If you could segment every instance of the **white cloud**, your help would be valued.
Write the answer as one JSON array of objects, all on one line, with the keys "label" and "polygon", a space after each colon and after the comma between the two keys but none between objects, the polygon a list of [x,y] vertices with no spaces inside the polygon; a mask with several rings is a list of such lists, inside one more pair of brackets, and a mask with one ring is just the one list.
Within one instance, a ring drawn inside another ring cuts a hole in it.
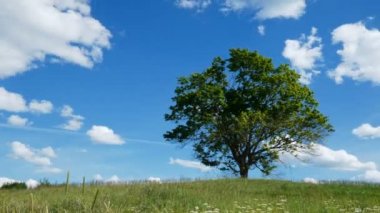
[{"label": "white cloud", "polygon": [[[50,101],[44,100],[41,101],[33,100],[27,105],[27,101],[25,100],[21,94],[16,93],[8,91],[4,88],[0,86],[0,110],[2,110],[12,112],[26,112],[39,113],[46,114],[51,112],[53,108],[53,104]],[[0,72],[1,74],[1,70],[0,68]]]},{"label": "white cloud", "polygon": [[91,129],[87,131],[87,134],[91,139],[93,141],[96,143],[100,144],[117,145],[121,145],[125,143],[124,140],[111,129],[105,126],[101,126],[94,125]]},{"label": "white cloud", "polygon": [[189,9],[194,9],[198,11],[199,12],[203,11],[205,9],[211,5],[211,0],[176,0],[175,5],[180,8]]},{"label": "white cloud", "polygon": [[36,152],[26,145],[20,142],[16,141],[15,141],[11,143],[12,154],[14,158],[18,159],[22,159],[33,164],[40,166],[49,166],[52,164],[50,158],[46,157],[47,156],[40,155]]},{"label": "white cloud", "polygon": [[289,39],[285,41],[285,47],[282,54],[285,58],[289,59],[293,68],[297,70],[300,73],[301,77],[300,81],[305,84],[310,84],[313,76],[320,72],[315,70],[317,65],[315,64],[322,59],[322,39],[316,35],[317,33],[317,28],[313,27],[309,36],[302,34],[298,40],[293,40]]},{"label": "white cloud", "polygon": [[93,177],[94,181],[100,182],[103,181],[103,177],[99,174],[94,175],[94,179]]},{"label": "white cloud", "polygon": [[50,101],[44,100],[41,101],[33,100],[29,103],[29,110],[34,113],[48,114],[52,112],[53,108],[53,104]]},{"label": "white cloud", "polygon": [[378,84],[380,83],[380,33],[379,29],[369,29],[361,22],[357,22],[359,23],[344,24],[335,29],[332,33],[332,39],[334,44],[342,43],[343,48],[337,51],[337,53],[341,58],[340,64],[333,70],[329,72],[329,76],[334,79],[337,84],[343,83],[343,77],[347,77],[357,81],[369,81]]},{"label": "white cloud", "polygon": [[11,155],[16,159],[21,159],[33,164],[39,167],[37,171],[39,172],[50,173],[57,173],[61,172],[61,170],[57,168],[52,167],[51,157],[52,158],[57,157],[54,151],[51,147],[47,147],[39,150],[40,149],[35,149],[28,146],[20,142],[16,141],[15,141],[11,143],[11,151],[12,151]]},{"label": "white cloud", "polygon": [[8,117],[7,122],[9,125],[21,127],[27,126],[31,124],[31,122],[29,122],[27,118],[23,118],[17,115],[12,115]]},{"label": "white cloud", "polygon": [[235,12],[239,12],[245,10],[255,11],[256,13],[255,18],[263,20],[267,19],[280,18],[290,18],[297,19],[301,17],[305,13],[306,5],[306,0],[224,0],[222,11],[227,12],[231,11]]},{"label": "white cloud", "polygon": [[74,116],[75,117],[73,108],[72,107],[68,105],[64,105],[61,111],[60,115],[63,117],[69,117],[69,118]]},{"label": "white cloud", "polygon": [[354,178],[354,180],[363,181],[367,182],[380,183],[380,171],[376,170],[369,170],[365,172],[365,173]]},{"label": "white cloud", "polygon": [[32,179],[30,179],[26,181],[25,184],[26,184],[28,189],[33,189],[37,188],[40,184],[41,183],[37,181]]},{"label": "white cloud", "polygon": [[[358,171],[363,172],[363,174],[353,177],[352,180],[356,181],[373,182],[380,183],[380,172],[377,168],[377,164],[371,161],[367,162],[360,161],[356,156],[351,154],[344,150],[333,150],[329,148],[319,144],[313,144],[311,147],[311,152],[306,152],[306,150],[296,152],[297,158],[287,153],[282,153],[280,156],[280,160],[288,164],[300,164],[304,166],[312,165],[313,166],[323,167],[329,169],[344,171]],[[305,178],[303,182],[314,183],[319,183],[319,181],[313,178]]]},{"label": "white cloud", "polygon": [[150,177],[146,180],[149,182],[156,183],[162,183],[161,179],[158,177]]},{"label": "white cloud", "polygon": [[[23,112],[27,111],[26,101],[24,99],[22,95],[15,93],[10,92],[5,89],[6,88],[0,87],[0,110],[3,110],[13,112]],[[1,58],[0,56],[0,60],[1,62]],[[0,71],[1,73],[1,69],[0,67]],[[1,55],[1,50],[0,53]]]},{"label": "white cloud", "polygon": [[79,65],[90,69],[95,63],[102,61],[102,48],[110,48],[110,41],[111,33],[97,20],[91,17],[89,2],[86,0],[36,0],[32,1],[28,0],[0,0],[0,32],[0,78],[6,78],[26,71],[36,67],[38,62],[45,62],[47,57],[57,60],[63,61]]},{"label": "white cloud", "polygon": [[178,158],[176,159],[170,158],[169,164],[175,165],[179,165],[183,167],[196,169],[201,171],[202,172],[207,172],[213,170],[213,168],[205,165],[200,162],[196,161],[194,161],[179,159]]},{"label": "white cloud", "polygon": [[105,181],[108,183],[110,183],[115,184],[121,182],[121,179],[116,175],[114,175]]},{"label": "white cloud", "polygon": [[307,177],[303,179],[303,182],[308,183],[314,184],[318,184],[319,182],[319,181],[313,178]]},{"label": "white cloud", "polygon": [[265,26],[263,25],[259,25],[257,28],[259,34],[263,36],[265,35]]},{"label": "white cloud", "polygon": [[76,119],[71,119],[67,121],[67,123],[62,125],[61,127],[66,130],[75,131],[80,130],[83,124],[82,120]]},{"label": "white cloud", "polygon": [[43,156],[45,156],[49,158],[56,158],[57,156],[53,148],[49,146],[49,147],[42,148],[40,151],[40,154]]},{"label": "white cloud", "polygon": [[64,105],[61,111],[61,116],[69,119],[65,124],[61,125],[61,128],[66,129],[64,130],[76,131],[80,130],[83,124],[84,117],[79,115],[75,115],[72,107],[68,105]]},{"label": "white cloud", "polygon": [[380,127],[374,127],[370,124],[366,123],[358,127],[354,129],[353,129],[352,133],[360,138],[368,139],[372,139],[379,138],[380,136]]},{"label": "white cloud", "polygon": [[356,156],[351,154],[344,150],[333,150],[325,146],[318,144],[313,144],[310,151],[300,151],[296,153],[297,158],[293,157],[289,154],[282,154],[281,159],[283,161],[290,164],[299,163],[308,165],[312,165],[336,170],[349,171],[359,171],[376,170],[377,168],[376,164],[371,161],[367,162],[363,162],[359,160]]},{"label": "white cloud", "polygon": [[71,9],[75,11],[79,11],[81,13],[86,15],[90,15],[91,10],[88,4],[87,5],[88,0],[54,0],[52,1],[56,4],[54,5],[61,10],[67,10]]}]

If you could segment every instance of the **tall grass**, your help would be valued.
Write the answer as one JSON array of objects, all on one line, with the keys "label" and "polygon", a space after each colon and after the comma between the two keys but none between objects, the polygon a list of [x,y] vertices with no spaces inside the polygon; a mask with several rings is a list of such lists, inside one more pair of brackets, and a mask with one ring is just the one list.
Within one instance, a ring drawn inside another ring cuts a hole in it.
[{"label": "tall grass", "polygon": [[68,191],[68,190],[70,182],[70,170],[69,172],[68,170],[66,179],[65,192],[67,195]]},{"label": "tall grass", "polygon": [[86,180],[85,182],[85,177],[83,177],[82,186],[82,193],[84,196],[85,192],[85,186]]},{"label": "tall grass", "polygon": [[83,185],[70,185],[70,191],[65,193],[67,186],[44,186],[32,191],[18,190],[0,190],[0,212],[131,212],[172,212],[176,213],[187,212],[195,213],[204,212],[290,212],[300,212],[304,213],[315,212],[380,212],[380,186],[368,184],[330,183],[316,185],[311,184],[269,180],[247,180],[232,179],[226,180],[198,181],[163,183],[136,183],[115,185],[111,184],[92,184],[86,185],[86,190],[83,195]]}]

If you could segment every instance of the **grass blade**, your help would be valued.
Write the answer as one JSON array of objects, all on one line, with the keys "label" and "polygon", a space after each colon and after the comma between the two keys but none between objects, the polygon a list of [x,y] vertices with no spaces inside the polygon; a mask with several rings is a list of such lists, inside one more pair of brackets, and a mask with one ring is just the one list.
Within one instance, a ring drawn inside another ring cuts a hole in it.
[{"label": "grass blade", "polygon": [[97,189],[94,199],[92,203],[91,210],[93,210],[97,199],[99,193],[99,189]]},{"label": "grass blade", "polygon": [[67,174],[66,183],[65,192],[67,195],[68,191],[70,178],[70,171],[68,171]]}]

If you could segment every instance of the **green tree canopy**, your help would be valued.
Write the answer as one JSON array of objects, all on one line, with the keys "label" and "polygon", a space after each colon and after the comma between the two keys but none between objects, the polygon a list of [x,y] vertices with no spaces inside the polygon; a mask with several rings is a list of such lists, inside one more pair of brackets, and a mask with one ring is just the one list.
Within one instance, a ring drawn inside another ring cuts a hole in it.
[{"label": "green tree canopy", "polygon": [[299,83],[300,75],[286,65],[274,66],[271,59],[263,57],[258,53],[243,49],[230,49],[230,58],[225,60],[219,57],[214,59],[211,66],[202,72],[179,78],[173,101],[174,105],[170,107],[170,113],[165,115],[166,121],[174,121],[175,127],[163,135],[167,140],[192,144],[197,157],[203,164],[232,172],[246,179],[250,169],[256,168],[267,175],[275,168],[279,155],[283,152],[293,153],[301,147],[306,147],[312,143],[318,143],[333,130],[326,117],[318,110],[318,102],[314,99],[312,91],[306,86]]}]

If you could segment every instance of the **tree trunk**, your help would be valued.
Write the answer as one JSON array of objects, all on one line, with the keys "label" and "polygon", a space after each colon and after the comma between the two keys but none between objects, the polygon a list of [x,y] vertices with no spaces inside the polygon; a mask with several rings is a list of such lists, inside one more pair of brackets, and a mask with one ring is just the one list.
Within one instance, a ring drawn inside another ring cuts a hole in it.
[{"label": "tree trunk", "polygon": [[245,166],[240,166],[240,178],[245,179],[249,178],[248,177],[248,171],[249,171],[247,167]]}]

